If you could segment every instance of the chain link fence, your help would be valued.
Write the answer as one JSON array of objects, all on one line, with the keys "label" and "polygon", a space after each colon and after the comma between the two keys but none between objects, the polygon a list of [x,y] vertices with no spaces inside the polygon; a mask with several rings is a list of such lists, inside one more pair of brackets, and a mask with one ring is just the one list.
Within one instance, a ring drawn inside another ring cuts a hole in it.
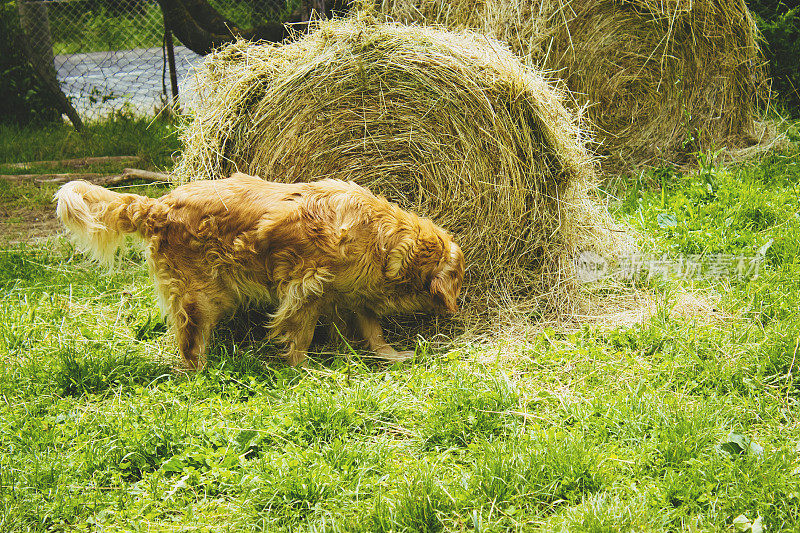
[{"label": "chain link fence", "polygon": [[[93,121],[121,112],[144,116],[153,116],[170,103],[172,99],[166,35],[162,12],[156,0],[17,0],[20,21],[31,62],[39,66],[40,73],[56,81],[82,119]],[[265,22],[280,22],[287,11],[287,0],[211,0],[210,5],[240,27],[249,27]],[[176,76],[181,90],[192,91],[186,80],[191,68],[200,62],[201,57],[175,41],[174,46]]]}]

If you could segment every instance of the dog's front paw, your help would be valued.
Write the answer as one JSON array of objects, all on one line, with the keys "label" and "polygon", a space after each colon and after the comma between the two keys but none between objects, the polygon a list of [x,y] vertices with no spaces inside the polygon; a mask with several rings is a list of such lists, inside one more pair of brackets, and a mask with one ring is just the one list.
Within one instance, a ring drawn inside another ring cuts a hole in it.
[{"label": "dog's front paw", "polygon": [[378,354],[378,357],[384,360],[392,362],[398,362],[405,361],[411,359],[415,356],[415,351],[412,350],[408,351],[402,351],[398,352],[393,350],[393,353],[384,353]]}]

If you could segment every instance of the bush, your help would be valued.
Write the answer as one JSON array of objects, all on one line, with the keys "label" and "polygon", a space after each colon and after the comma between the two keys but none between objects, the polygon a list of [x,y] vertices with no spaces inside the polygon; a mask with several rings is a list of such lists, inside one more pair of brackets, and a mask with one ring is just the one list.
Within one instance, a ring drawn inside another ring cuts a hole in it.
[{"label": "bush", "polygon": [[24,53],[17,44],[17,38],[21,30],[19,24],[16,3],[12,0],[3,0],[0,6],[0,81],[0,123],[12,123],[22,125],[57,121],[60,115],[53,103],[52,98],[32,71],[26,60]]},{"label": "bush", "polygon": [[769,62],[771,75],[773,79],[773,90],[792,115],[800,115],[800,46],[800,7],[789,8],[784,0],[749,0],[749,6],[756,17],[757,23],[764,39],[764,55]]}]

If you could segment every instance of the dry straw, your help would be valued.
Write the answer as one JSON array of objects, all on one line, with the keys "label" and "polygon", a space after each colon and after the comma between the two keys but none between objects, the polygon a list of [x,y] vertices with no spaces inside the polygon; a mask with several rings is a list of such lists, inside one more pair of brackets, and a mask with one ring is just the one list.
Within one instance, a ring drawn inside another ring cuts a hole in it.
[{"label": "dry straw", "polygon": [[595,168],[574,115],[564,106],[561,96],[537,72],[525,67],[504,45],[476,34],[377,23],[367,16],[347,21],[327,21],[301,40],[282,46],[237,42],[212,54],[199,71],[195,115],[182,134],[186,149],[175,171],[179,180],[224,177],[237,170],[286,183],[329,177],[355,181],[420,214],[428,216],[456,235],[467,257],[465,316],[486,317],[488,311],[521,306],[547,313],[570,313],[580,304],[574,278],[574,255],[584,249],[613,254],[617,242],[608,213],[594,199]]},{"label": "dry straw", "polygon": [[452,29],[474,29],[506,42],[528,64],[547,70],[565,82],[581,104],[589,104],[589,118],[595,128],[600,152],[607,156],[603,165],[609,170],[618,171],[661,162],[683,163],[692,159],[695,151],[727,148],[734,152],[769,140],[762,123],[756,121],[766,91],[763,64],[757,40],[759,34],[744,0],[381,0],[381,10],[391,18],[407,23],[440,24]]}]

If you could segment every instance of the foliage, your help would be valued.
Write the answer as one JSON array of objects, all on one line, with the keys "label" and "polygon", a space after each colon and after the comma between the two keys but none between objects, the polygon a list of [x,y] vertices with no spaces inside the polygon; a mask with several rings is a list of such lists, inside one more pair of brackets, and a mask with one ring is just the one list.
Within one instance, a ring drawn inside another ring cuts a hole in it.
[{"label": "foliage", "polygon": [[796,116],[800,111],[800,7],[789,7],[790,3],[783,0],[748,0],[749,6],[756,16],[757,23],[764,39],[764,54],[769,63],[773,82],[772,87],[788,110]]},{"label": "foliage", "polygon": [[147,0],[87,0],[80,5],[92,10],[104,9],[112,16],[119,16],[127,14],[140,14],[146,11],[149,3]]},{"label": "foliage", "polygon": [[0,124],[7,123],[20,125],[53,122],[61,117],[54,104],[52,98],[37,77],[33,74],[17,39],[20,31],[16,2],[12,0],[3,0],[0,6],[0,81]]},{"label": "foliage", "polygon": [[267,0],[210,0],[211,6],[227,18],[242,28],[254,27],[269,22],[283,22],[289,19],[292,13],[302,7],[302,0],[271,1]]},{"label": "foliage", "polygon": [[101,51],[161,47],[163,39],[164,31],[161,11],[157,3],[137,3],[137,9],[122,9],[125,0],[118,2],[100,2],[89,4],[85,10],[80,10],[81,3],[69,2],[51,4],[50,15],[54,54],[68,54]]}]

